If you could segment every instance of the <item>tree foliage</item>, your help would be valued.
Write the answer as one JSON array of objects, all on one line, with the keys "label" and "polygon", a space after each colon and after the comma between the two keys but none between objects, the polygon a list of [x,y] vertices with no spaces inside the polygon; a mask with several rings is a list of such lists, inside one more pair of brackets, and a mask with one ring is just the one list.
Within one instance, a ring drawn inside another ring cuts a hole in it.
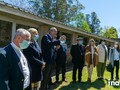
[{"label": "tree foliage", "polygon": [[72,18],[71,26],[72,25],[75,27],[80,28],[88,32],[91,32],[91,30],[86,20],[86,18],[84,14],[85,13],[81,13]]},{"label": "tree foliage", "polygon": [[109,27],[111,28],[105,28],[105,32],[103,34],[104,37],[109,38],[118,38],[118,36],[117,29],[113,27]]},{"label": "tree foliage", "polygon": [[32,8],[35,13],[40,15],[45,16],[54,20],[56,20],[64,23],[69,24],[69,21],[70,23],[72,17],[76,16],[77,14],[81,12],[81,10],[85,7],[78,1],[80,0],[73,0],[75,1],[71,0],[38,0],[34,1],[31,1],[32,5]]},{"label": "tree foliage", "polygon": [[94,12],[90,13],[92,14],[86,14],[86,18],[88,25],[89,23],[90,28],[92,31],[92,33],[99,34],[100,32],[100,20],[98,18],[97,14]]}]

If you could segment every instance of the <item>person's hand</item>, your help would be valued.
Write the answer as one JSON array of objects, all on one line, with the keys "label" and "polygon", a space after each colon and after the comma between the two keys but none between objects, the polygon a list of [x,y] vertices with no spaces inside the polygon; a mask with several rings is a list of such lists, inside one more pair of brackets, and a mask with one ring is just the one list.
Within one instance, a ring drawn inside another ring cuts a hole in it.
[{"label": "person's hand", "polygon": [[47,63],[43,62],[41,69],[43,70],[45,68],[45,64]]}]

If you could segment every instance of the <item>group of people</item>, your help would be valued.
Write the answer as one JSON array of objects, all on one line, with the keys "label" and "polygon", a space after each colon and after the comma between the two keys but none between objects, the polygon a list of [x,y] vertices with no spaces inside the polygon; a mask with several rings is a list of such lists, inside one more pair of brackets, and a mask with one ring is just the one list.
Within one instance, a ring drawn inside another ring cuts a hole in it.
[{"label": "group of people", "polygon": [[[98,80],[103,80],[104,78],[104,74],[106,67],[106,62],[108,61],[111,65],[112,66],[111,69],[112,69],[111,72],[111,79],[109,80],[119,80],[119,68],[120,52],[119,43],[117,42],[114,43],[114,45],[108,48],[106,45],[106,42],[103,40],[101,40],[98,46],[94,45],[96,44],[94,39],[90,39],[88,45],[85,47],[83,44],[83,38],[78,38],[77,37],[76,42],[78,44],[72,45],[71,50],[70,52],[72,56],[73,70],[73,77],[72,75],[73,82],[76,82],[76,72],[78,69],[78,82],[81,82],[82,83],[81,79],[82,75],[82,70],[84,66],[87,66],[88,73],[88,77],[87,81],[90,82],[91,82],[92,72],[94,67],[96,67],[97,74]],[[116,66],[116,76],[114,79],[114,69]]]},{"label": "group of people", "polygon": [[66,42],[66,36],[64,35],[61,36],[58,40],[56,39],[57,35],[57,30],[55,27],[51,27],[48,34],[47,34],[42,37],[41,44],[41,48],[38,43],[39,35],[37,29],[33,28],[28,29],[28,30],[21,28],[17,29],[17,30],[12,42],[1,50],[0,51],[0,90],[48,90],[46,89],[50,86],[49,85],[53,84],[52,81],[51,76],[53,68],[56,66],[56,83],[59,82],[59,77],[60,69],[62,69],[62,81],[66,81],[65,76],[66,66],[66,56],[67,46],[65,42]]},{"label": "group of people", "polygon": [[[66,37],[67,36],[63,35],[59,37],[61,38],[57,39],[57,30],[55,27],[51,27],[48,34],[44,35],[41,40],[41,48],[38,43],[39,42],[37,42],[40,36],[39,35],[37,29],[33,28],[28,29],[28,30],[21,28],[17,29],[17,30],[12,42],[1,50],[0,51],[0,90],[46,90],[48,89],[50,85],[54,84],[51,77],[53,69],[57,70],[56,71],[56,82],[54,83],[59,83],[59,78],[60,70],[62,70],[62,81],[67,82],[65,74],[66,72],[66,66],[67,50]],[[104,40],[101,40],[100,44],[97,46],[95,45],[95,41],[94,39],[90,39],[88,45],[85,47],[83,44],[84,41],[83,38],[77,38],[76,40],[76,44],[72,45],[70,52],[71,56],[72,56],[73,70],[73,74],[72,76],[73,82],[76,82],[76,73],[78,69],[78,80],[81,84],[82,80],[82,71],[84,66],[87,65],[88,73],[88,82],[91,82],[92,72],[94,67],[96,66],[98,79],[100,80],[104,78],[104,74],[107,58],[110,62],[112,66],[111,79],[112,81],[114,78],[114,68],[116,65],[116,77],[117,81],[119,78],[119,74],[118,76],[119,70],[119,62],[120,58],[119,43],[116,42],[114,46],[109,50],[109,54],[108,55],[108,50]]]}]

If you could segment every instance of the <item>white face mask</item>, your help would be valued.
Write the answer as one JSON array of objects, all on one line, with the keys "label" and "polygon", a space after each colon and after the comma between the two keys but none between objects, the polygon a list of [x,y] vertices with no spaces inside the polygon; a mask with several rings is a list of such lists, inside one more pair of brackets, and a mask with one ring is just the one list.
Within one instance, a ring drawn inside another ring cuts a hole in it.
[{"label": "white face mask", "polygon": [[119,47],[117,46],[119,45],[114,45],[115,48]]},{"label": "white face mask", "polygon": [[20,49],[25,49],[30,45],[30,41],[23,40],[22,43],[19,43]]},{"label": "white face mask", "polygon": [[105,45],[105,42],[103,40],[102,45]]},{"label": "white face mask", "polygon": [[65,39],[64,41],[60,41],[62,45],[63,44],[65,43]]}]

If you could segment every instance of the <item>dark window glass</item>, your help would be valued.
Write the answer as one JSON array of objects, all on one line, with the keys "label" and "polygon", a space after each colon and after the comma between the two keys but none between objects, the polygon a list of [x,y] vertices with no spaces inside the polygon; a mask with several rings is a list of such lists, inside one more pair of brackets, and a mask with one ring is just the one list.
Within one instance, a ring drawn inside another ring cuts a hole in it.
[{"label": "dark window glass", "polygon": [[11,42],[12,30],[12,23],[10,22],[8,22],[0,20],[0,48],[5,46]]}]

